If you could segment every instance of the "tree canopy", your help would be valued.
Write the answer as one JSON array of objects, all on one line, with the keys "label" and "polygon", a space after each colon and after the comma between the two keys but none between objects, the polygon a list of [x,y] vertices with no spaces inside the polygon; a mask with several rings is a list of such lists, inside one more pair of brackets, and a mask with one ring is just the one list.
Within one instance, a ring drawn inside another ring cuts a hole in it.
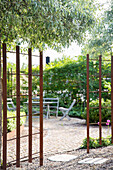
[{"label": "tree canopy", "polygon": [[107,53],[111,53],[112,56],[113,42],[113,3],[111,0],[111,5],[107,11],[105,11],[101,19],[101,20],[98,21],[95,26],[90,35],[90,37],[85,44],[84,49],[83,47],[83,52],[86,53],[86,52],[92,54],[96,56],[102,54],[107,55]]},{"label": "tree canopy", "polygon": [[45,1],[39,0],[0,0],[1,21],[0,22],[0,35],[2,42],[13,42],[14,39],[18,43],[21,39],[21,42],[26,42],[31,46],[35,48],[42,48],[42,49],[47,45],[54,48],[61,47],[69,46],[69,44],[75,40],[79,43],[81,43],[84,36],[85,31],[91,28],[91,27],[95,22],[94,12],[96,9],[93,0],[57,0],[43,0]]}]

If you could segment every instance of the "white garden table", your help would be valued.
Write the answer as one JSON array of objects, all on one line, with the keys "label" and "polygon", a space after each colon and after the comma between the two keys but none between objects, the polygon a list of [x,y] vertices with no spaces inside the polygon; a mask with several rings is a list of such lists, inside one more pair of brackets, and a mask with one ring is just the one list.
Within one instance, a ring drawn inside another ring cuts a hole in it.
[{"label": "white garden table", "polygon": [[[47,105],[47,114],[46,118],[47,120],[50,116],[50,104],[53,104],[53,102],[43,102],[43,105]],[[37,105],[35,106],[40,105],[40,102],[36,102],[38,101],[34,102],[36,101],[32,101],[32,105]],[[29,102],[23,102],[28,105],[29,105]],[[29,109],[28,112],[29,114]]]}]

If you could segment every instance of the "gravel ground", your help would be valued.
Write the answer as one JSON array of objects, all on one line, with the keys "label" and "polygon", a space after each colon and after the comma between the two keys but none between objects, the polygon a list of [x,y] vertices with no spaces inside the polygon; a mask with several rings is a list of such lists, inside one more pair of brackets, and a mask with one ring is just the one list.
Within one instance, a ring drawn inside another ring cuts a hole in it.
[{"label": "gravel ground", "polygon": [[[60,118],[55,118],[51,117],[49,120],[44,119],[44,162],[42,167],[39,166],[39,158],[37,158],[33,159],[32,163],[28,163],[28,161],[21,162],[21,164],[20,168],[16,168],[15,165],[11,164],[10,163],[10,167],[6,168],[12,170],[14,169],[37,170],[35,169],[44,170],[51,170],[56,169],[54,170],[61,169],[67,170],[84,169],[113,169],[113,146],[110,146],[102,148],[94,149],[90,149],[90,153],[88,155],[86,150],[84,149],[78,149],[81,145],[84,138],[86,137],[87,129],[86,125],[84,120],[76,119],[78,118],[73,118],[69,121],[66,119],[59,121]],[[49,161],[47,158],[56,154],[62,154],[63,153],[71,154],[76,156],[78,157],[74,160],[67,162],[57,162]],[[99,157],[107,158],[108,160],[107,162],[101,165],[79,164],[78,165],[78,161],[88,157],[92,158]],[[15,160],[16,157],[14,143],[15,142],[8,144],[8,160],[9,162]],[[21,141],[21,157],[28,155],[28,139],[24,138]],[[37,135],[33,137],[33,153],[35,153],[39,152],[39,135]],[[99,127],[97,126],[91,126],[90,129],[90,136],[93,137],[97,138],[99,133],[98,131]],[[35,118],[33,121],[33,129],[34,133],[38,131],[39,127],[39,120]],[[109,134],[110,134],[110,129],[107,128],[109,127],[103,126],[102,129],[102,136],[105,137]],[[24,130],[22,135],[26,134],[28,131],[27,123],[26,126]],[[37,153],[35,156],[39,156]]]},{"label": "gravel ground", "polygon": [[[95,149],[91,149],[89,154],[88,155],[85,149],[80,149],[64,152],[61,153],[65,154],[63,153],[74,155],[78,157],[74,160],[66,162],[53,162],[48,160],[48,157],[52,156],[50,155],[45,155],[44,158],[44,166],[40,167],[39,164],[39,159],[34,159],[32,163],[24,162],[22,163],[21,161],[21,167],[19,168],[15,168],[15,166],[12,166],[7,169],[15,170],[14,169],[31,170],[63,170],[61,169],[68,170],[101,170],[113,170],[113,146],[109,146],[107,147]],[[109,160],[103,164],[99,165],[87,164],[80,164],[77,162],[85,158],[89,158],[87,157],[94,158],[106,158]]]}]

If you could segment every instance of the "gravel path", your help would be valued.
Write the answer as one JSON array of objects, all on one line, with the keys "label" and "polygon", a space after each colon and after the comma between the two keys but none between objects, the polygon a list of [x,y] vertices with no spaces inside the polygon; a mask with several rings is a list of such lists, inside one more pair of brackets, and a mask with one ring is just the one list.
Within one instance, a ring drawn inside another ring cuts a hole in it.
[{"label": "gravel path", "polygon": [[[39,165],[39,158],[33,159],[33,160],[32,164],[27,162],[29,161],[21,162],[21,169],[28,169],[41,169],[41,170],[45,169],[49,170],[58,169],[64,169],[68,170],[68,169],[72,170],[77,169],[100,169],[100,165],[84,165],[78,164],[78,161],[84,158],[89,157],[103,157],[108,158],[109,156],[109,159],[106,164],[101,165],[101,169],[109,169],[111,166],[113,170],[113,147],[111,146],[103,148],[96,149],[92,149],[90,150],[90,154],[87,154],[86,150],[80,149],[78,149],[81,145],[84,138],[86,137],[87,129],[86,125],[84,120],[76,119],[78,118],[73,118],[69,121],[66,119],[59,121],[60,118],[55,118],[51,117],[49,120],[44,119],[44,164],[45,165],[40,168]],[[79,156],[75,160],[67,162],[53,162],[48,160],[48,157],[57,153],[67,153],[72,154],[76,156]],[[8,160],[9,162],[13,160],[15,160],[16,156],[15,151],[15,147],[14,142],[11,141],[8,145]],[[21,157],[27,156],[28,154],[28,139],[24,137],[21,141]],[[37,135],[33,137],[33,153],[35,153],[39,152],[39,135]],[[99,133],[98,131],[99,127],[97,126],[91,126],[90,129],[90,136],[96,138],[97,138]],[[34,133],[38,131],[39,127],[39,119],[34,118],[36,119],[33,119],[33,129]],[[106,137],[109,133],[110,135],[110,129],[107,128],[109,127],[103,126],[102,130],[103,134],[102,132],[103,137]],[[26,123],[26,126],[23,131],[21,135],[24,135],[28,133],[28,128]],[[12,166],[7,169],[15,169],[15,165],[10,165]]]}]

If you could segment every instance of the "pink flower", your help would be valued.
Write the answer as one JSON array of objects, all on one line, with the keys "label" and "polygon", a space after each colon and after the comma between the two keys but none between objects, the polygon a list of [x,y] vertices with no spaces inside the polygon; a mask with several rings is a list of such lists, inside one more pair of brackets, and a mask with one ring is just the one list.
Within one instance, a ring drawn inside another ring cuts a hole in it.
[{"label": "pink flower", "polygon": [[99,121],[98,124],[99,126]]},{"label": "pink flower", "polygon": [[106,125],[109,125],[109,123],[106,123]]},{"label": "pink flower", "polygon": [[107,123],[110,123],[110,120],[107,120]]}]

